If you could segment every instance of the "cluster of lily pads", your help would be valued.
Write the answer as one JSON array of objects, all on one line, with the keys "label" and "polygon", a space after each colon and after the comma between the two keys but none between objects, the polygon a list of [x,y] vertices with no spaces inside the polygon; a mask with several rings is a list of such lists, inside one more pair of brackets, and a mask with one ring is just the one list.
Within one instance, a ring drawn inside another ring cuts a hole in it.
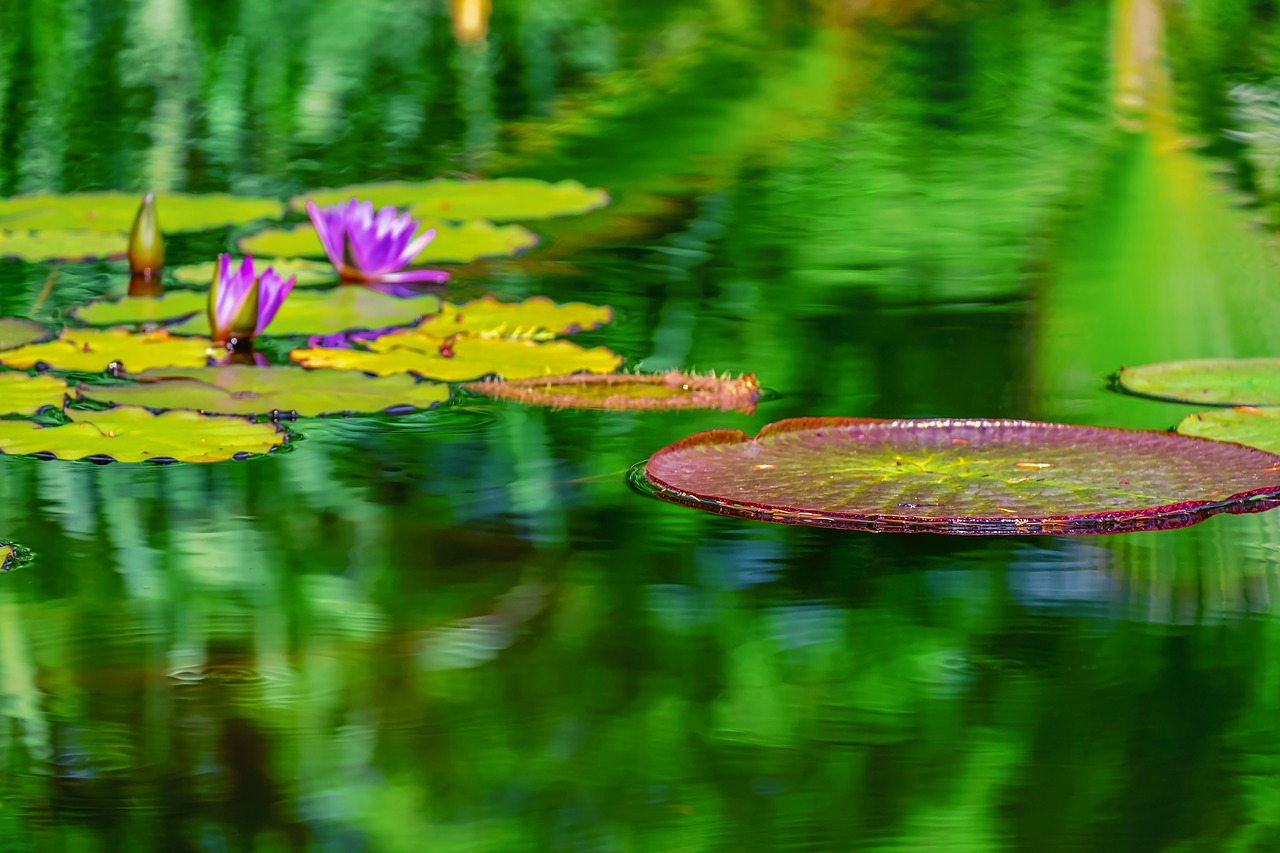
[{"label": "cluster of lily pads", "polygon": [[[307,193],[280,207],[267,199],[147,194],[141,201],[121,193],[23,196],[0,200],[0,253],[32,260],[128,256],[129,294],[75,306],[59,330],[21,318],[0,318],[0,453],[101,462],[210,462],[268,453],[290,440],[282,419],[410,413],[450,401],[459,385],[477,393],[539,405],[611,408],[707,406],[750,409],[759,393],[753,377],[619,374],[624,359],[604,347],[584,347],[564,337],[611,322],[611,309],[582,303],[557,304],[540,295],[512,304],[487,296],[463,302],[446,301],[438,288],[451,273],[422,266],[516,255],[538,242],[531,230],[501,221],[585,213],[609,202],[606,193],[576,183],[504,180],[374,184]],[[258,231],[239,240],[240,258],[226,253],[211,261],[165,270],[165,232],[215,228],[303,211],[307,222]],[[264,340],[278,358],[263,355]]]}]

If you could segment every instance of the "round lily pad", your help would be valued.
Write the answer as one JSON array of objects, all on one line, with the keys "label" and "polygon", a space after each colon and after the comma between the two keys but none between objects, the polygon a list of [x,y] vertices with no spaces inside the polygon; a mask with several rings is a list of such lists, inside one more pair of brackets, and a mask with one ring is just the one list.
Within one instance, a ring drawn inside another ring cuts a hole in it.
[{"label": "round lily pad", "polygon": [[1119,384],[1124,390],[1145,396],[1180,402],[1229,406],[1280,404],[1280,358],[1255,358],[1251,359],[1204,359],[1160,363],[1131,368],[1122,368],[1119,374]]},{"label": "round lily pad", "polygon": [[501,221],[542,219],[559,216],[584,213],[608,205],[609,197],[605,190],[588,188],[576,181],[567,180],[556,183],[524,178],[463,181],[442,179],[419,183],[403,182],[369,183],[333,189],[312,190],[291,200],[290,205],[294,210],[303,210],[308,199],[323,206],[354,198],[372,201],[375,207],[387,206],[410,207],[416,216],[454,220],[485,219]]},{"label": "round lily pad", "polygon": [[47,408],[62,408],[67,388],[65,381],[60,378],[43,374],[32,376],[22,372],[2,372],[0,376],[0,415],[33,415]]},{"label": "round lily pad", "polygon": [[72,422],[66,425],[44,426],[25,421],[0,421],[0,453],[15,455],[35,455],[68,460],[83,459],[126,462],[214,462],[270,452],[285,443],[286,435],[273,424],[252,422],[239,418],[217,417],[184,411],[155,414],[143,408],[123,406],[95,412],[71,411]]},{"label": "round lily pad", "polygon": [[1266,408],[1238,407],[1240,408],[1211,410],[1188,415],[1176,428],[1181,434],[1237,443],[1280,454],[1280,408]]},{"label": "round lily pad", "polygon": [[515,380],[492,380],[464,384],[467,390],[493,397],[555,408],[637,410],[701,408],[753,412],[760,393],[758,381],[751,374],[735,379],[710,375],[701,376],[672,371],[660,374],[588,374]]},{"label": "round lily pad", "polygon": [[[0,199],[0,228],[32,230],[41,229],[83,229],[95,231],[128,233],[137,215],[142,196],[138,193],[102,192],[63,194],[36,194]],[[155,210],[162,232],[201,230],[245,223],[261,218],[278,216],[282,211],[281,204],[273,199],[214,194],[193,195],[161,192],[155,196]],[[125,253],[125,238],[121,237],[119,254]]]},{"label": "round lily pad", "polygon": [[[290,294],[265,333],[277,336],[330,334],[356,329],[368,329],[407,325],[439,311],[441,301],[431,294],[402,299],[357,285],[348,285],[325,291],[294,292]],[[175,334],[204,334],[209,332],[207,317],[202,312],[173,327]]]},{"label": "round lily pad", "polygon": [[[421,228],[436,228],[436,236],[414,260],[413,265],[449,262],[463,263],[482,258],[512,257],[536,245],[539,237],[519,225],[497,225],[484,220],[473,220],[456,224],[437,221],[422,221]],[[268,229],[240,240],[239,247],[242,252],[255,255],[263,254],[296,257],[325,257],[325,252],[313,226],[305,223],[290,229]]]},{"label": "round lily pad", "polygon": [[[271,268],[283,278],[295,277],[295,287],[308,287],[337,284],[338,276],[332,265],[326,261],[314,261],[297,258],[274,257],[269,259],[258,257],[255,262],[259,268]],[[216,262],[209,261],[175,268],[172,272],[174,280],[183,285],[207,288],[211,283],[214,272],[217,266]]]},{"label": "round lily pad", "polygon": [[542,343],[522,339],[473,337],[463,336],[451,341],[437,341],[430,351],[406,348],[393,348],[379,353],[348,349],[311,348],[294,350],[290,354],[291,359],[307,367],[357,370],[384,376],[396,373],[410,373],[427,378],[450,382],[472,380],[492,373],[511,379],[582,372],[611,373],[621,366],[622,358],[602,347],[587,349],[568,341],[553,341]]},{"label": "round lily pad", "polygon": [[178,290],[156,297],[126,297],[115,299],[99,299],[73,308],[70,312],[71,317],[82,324],[95,325],[157,324],[204,313],[207,307],[208,293]]},{"label": "round lily pad", "polygon": [[165,329],[139,334],[123,329],[108,329],[104,330],[64,328],[56,339],[46,342],[27,345],[0,352],[0,364],[13,368],[26,369],[46,367],[53,370],[96,373],[108,370],[115,363],[117,370],[138,372],[149,368],[177,366],[204,366],[212,343],[208,338],[193,337],[185,338],[173,337]]},{"label": "round lily pad", "polygon": [[439,314],[426,319],[416,328],[396,335],[416,334],[441,339],[464,333],[517,338],[543,339],[595,329],[612,320],[612,310],[608,307],[576,302],[558,304],[544,296],[535,296],[518,303],[502,303],[489,295],[460,305],[445,303]]},{"label": "round lily pad", "polygon": [[754,440],[738,430],[716,430],[698,434],[656,452],[643,467],[643,482],[660,498],[722,514],[776,522],[879,531],[997,534],[1103,533],[1184,527],[1220,512],[1255,512],[1280,506],[1280,456],[1251,448],[1163,432],[1002,420],[873,420],[822,418],[785,420],[765,427]]},{"label": "round lily pad", "polygon": [[60,260],[74,261],[98,258],[123,258],[127,252],[127,238],[124,234],[82,230],[46,230],[33,232],[21,231],[0,231],[0,258],[13,258],[33,262]]},{"label": "round lily pad", "polygon": [[52,336],[52,331],[35,322],[21,318],[5,317],[0,319],[0,350],[10,349],[20,346],[45,340]]},{"label": "round lily pad", "polygon": [[406,374],[378,378],[355,371],[309,371],[293,367],[228,366],[203,368],[150,370],[134,376],[135,382],[107,385],[79,385],[75,391],[80,398],[115,404],[123,403],[156,409],[184,409],[223,414],[262,415],[278,412],[306,416],[341,415],[429,409],[450,397],[448,385],[418,381]]}]

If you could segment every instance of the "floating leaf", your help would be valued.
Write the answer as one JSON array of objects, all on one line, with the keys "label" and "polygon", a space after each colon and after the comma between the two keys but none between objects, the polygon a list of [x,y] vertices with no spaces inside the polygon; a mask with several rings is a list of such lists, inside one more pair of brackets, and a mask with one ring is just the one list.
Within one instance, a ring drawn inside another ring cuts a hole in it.
[{"label": "floating leaf", "polygon": [[[485,257],[512,257],[536,245],[539,240],[535,234],[518,225],[497,225],[484,220],[474,220],[458,224],[436,221],[422,221],[421,228],[435,227],[437,235],[414,260],[413,265],[448,262],[467,262]],[[290,229],[268,229],[243,239],[238,244],[244,253],[286,256],[324,257],[325,253],[314,227],[305,223]]]},{"label": "floating leaf", "polygon": [[1119,374],[1119,383],[1122,388],[1133,393],[1171,401],[1230,406],[1280,404],[1280,358],[1230,359],[1223,358],[1166,362],[1131,368],[1122,368]]},{"label": "floating leaf", "polygon": [[145,333],[133,333],[124,329],[93,330],[64,328],[54,340],[0,352],[0,364],[24,370],[42,366],[61,371],[100,372],[107,370],[114,362],[120,369],[138,372],[149,368],[177,366],[204,366],[212,343],[208,338],[177,338],[162,330]]},{"label": "floating leaf", "polygon": [[[325,291],[296,292],[288,296],[266,333],[272,335],[330,334],[355,329],[369,329],[412,324],[423,317],[438,312],[440,305],[439,298],[429,295],[401,299],[360,285],[348,285]],[[199,314],[174,327],[174,333],[189,334],[209,333],[208,322],[205,314]]]},{"label": "floating leaf", "polygon": [[1280,408],[1264,408],[1240,407],[1233,409],[1210,410],[1189,415],[1178,425],[1177,430],[1181,434],[1237,443],[1274,453],[1280,453]]},{"label": "floating leaf", "polygon": [[[338,280],[337,273],[329,262],[314,261],[297,258],[276,257],[271,259],[255,258],[258,268],[273,268],[282,278],[295,277],[295,286],[302,287],[336,284]],[[210,286],[217,263],[212,261],[179,267],[173,270],[174,280],[183,285],[205,287]]]},{"label": "floating leaf", "polygon": [[19,318],[5,317],[0,319],[0,350],[10,349],[48,339],[53,334],[50,330],[39,324],[32,321]]},{"label": "floating leaf", "polygon": [[754,412],[760,389],[755,376],[750,374],[736,379],[722,378],[713,375],[699,376],[672,371],[664,374],[623,374],[601,375],[585,374],[517,380],[492,380],[465,384],[468,390],[489,396],[529,404],[560,408],[634,410],[702,408]]},{"label": "floating leaf", "polygon": [[500,221],[540,219],[588,212],[609,204],[609,196],[604,190],[588,188],[576,181],[567,180],[556,183],[524,178],[505,178],[492,180],[457,181],[443,179],[417,183],[405,182],[368,183],[333,189],[313,190],[290,201],[290,206],[297,210],[305,210],[305,201],[311,200],[323,206],[354,198],[373,201],[375,208],[390,205],[411,208],[416,216],[456,220],[485,219]]},{"label": "floating leaf", "polygon": [[445,303],[439,314],[426,319],[416,328],[396,335],[423,335],[439,340],[463,333],[537,339],[542,339],[594,329],[612,320],[612,310],[608,307],[576,302],[558,304],[544,296],[533,296],[519,303],[502,303],[489,295],[460,305]]},{"label": "floating leaf", "polygon": [[229,366],[200,368],[148,370],[136,376],[134,382],[109,385],[81,385],[76,389],[78,397],[101,402],[144,406],[151,409],[188,409],[211,413],[248,415],[281,412],[302,416],[341,415],[382,412],[391,409],[417,410],[430,408],[450,398],[448,385],[416,381],[408,374],[378,378],[354,371],[308,371],[292,367]]},{"label": "floating leaf", "polygon": [[115,258],[124,257],[127,251],[127,238],[125,234],[78,230],[46,230],[37,232],[13,231],[0,231],[0,258],[13,258],[34,262],[57,260],[87,260],[97,258]]},{"label": "floating leaf", "polygon": [[469,337],[463,336],[451,342],[439,341],[437,348],[426,352],[414,349],[396,348],[381,352],[369,352],[347,349],[310,348],[291,351],[290,358],[306,367],[352,369],[384,376],[396,373],[411,373],[427,378],[450,382],[476,379],[491,373],[514,379],[586,371],[609,374],[621,366],[622,358],[602,347],[587,349],[568,341],[536,342],[518,339]]},{"label": "floating leaf", "polygon": [[[101,232],[128,233],[138,212],[141,193],[87,192],[57,195],[37,194],[0,199],[0,227],[31,230],[40,229],[84,229]],[[162,193],[156,195],[155,205],[162,232],[192,231],[246,223],[259,218],[279,216],[281,204],[273,199],[214,194],[195,195]],[[118,254],[124,254],[126,239],[122,235]]]},{"label": "floating leaf", "polygon": [[[157,297],[126,297],[115,299],[99,299],[73,308],[70,312],[71,317],[79,322],[91,325],[111,325],[156,324],[172,321],[197,314],[203,315],[207,308],[208,293],[188,291],[172,291]],[[204,331],[208,331],[206,322]]]},{"label": "floating leaf", "polygon": [[1280,456],[1249,448],[1162,432],[997,420],[912,420],[878,421],[838,418],[791,419],[766,426],[754,440],[734,429],[703,432],[660,450],[645,464],[643,478],[659,497],[714,512],[768,521],[869,530],[971,534],[1100,533],[1183,527],[1220,512],[1253,512],[1280,506]]},{"label": "floating leaf", "polygon": [[270,452],[283,444],[287,436],[272,423],[252,423],[240,418],[217,417],[182,411],[155,414],[139,407],[122,406],[102,411],[71,411],[72,422],[66,425],[44,426],[25,421],[0,421],[0,453],[19,455],[43,455],[65,460],[84,459],[127,462],[156,461],[214,462]]},{"label": "floating leaf", "polygon": [[45,375],[32,376],[22,372],[0,372],[0,415],[33,415],[46,408],[62,408],[67,387],[65,381],[56,377]]}]

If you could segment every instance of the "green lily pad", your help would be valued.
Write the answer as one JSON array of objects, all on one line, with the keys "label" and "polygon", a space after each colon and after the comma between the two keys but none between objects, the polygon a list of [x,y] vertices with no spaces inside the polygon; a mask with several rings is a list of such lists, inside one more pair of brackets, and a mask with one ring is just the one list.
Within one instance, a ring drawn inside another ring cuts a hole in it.
[{"label": "green lily pad", "polygon": [[1181,434],[1237,443],[1275,453],[1280,453],[1280,408],[1264,408],[1241,407],[1232,409],[1211,410],[1187,415],[1176,429]]},{"label": "green lily pad", "polygon": [[[0,199],[0,227],[12,229],[82,229],[94,231],[128,233],[138,212],[141,193],[87,192],[66,194],[36,194]],[[246,223],[263,217],[278,217],[282,211],[281,204],[273,199],[214,194],[191,195],[161,192],[154,197],[157,217],[163,232],[193,231]],[[125,238],[121,236],[120,255],[125,252]]]},{"label": "green lily pad", "polygon": [[[254,259],[259,268],[273,268],[282,278],[295,277],[295,287],[308,287],[337,284],[338,276],[331,263],[294,258],[277,257],[268,259],[259,257]],[[172,272],[174,280],[183,285],[207,288],[211,283],[217,264],[211,261],[174,268]]]},{"label": "green lily pad", "polygon": [[609,197],[605,190],[588,188],[576,181],[567,180],[556,183],[524,178],[503,178],[492,180],[459,181],[442,179],[419,183],[395,182],[362,184],[333,189],[312,190],[291,200],[290,205],[296,210],[304,210],[306,201],[311,200],[322,206],[354,198],[372,201],[375,207],[392,205],[402,208],[411,208],[415,216],[454,220],[484,219],[500,221],[541,219],[587,212],[608,205]]},{"label": "green lily pad", "polygon": [[11,349],[20,346],[45,340],[52,336],[52,331],[41,325],[32,321],[19,318],[5,317],[0,319],[0,350]]},{"label": "green lily pad", "polygon": [[307,416],[342,415],[428,409],[450,397],[448,385],[416,381],[407,374],[378,378],[354,371],[311,371],[290,367],[227,366],[202,368],[149,370],[135,376],[135,382],[109,385],[79,385],[76,390],[78,397],[106,403],[139,405],[152,409],[183,409],[222,414],[259,415],[279,412]]},{"label": "green lily pad", "polygon": [[[403,299],[357,285],[348,285],[325,291],[311,291],[291,293],[268,328],[266,334],[278,336],[333,334],[349,330],[380,328],[412,324],[422,317],[439,312],[440,300],[432,294]],[[181,334],[200,334],[209,332],[207,317],[201,313],[173,327],[173,332]]]},{"label": "green lily pad", "polygon": [[23,346],[0,353],[0,364],[24,370],[43,366],[55,370],[93,373],[106,371],[115,363],[119,370],[139,372],[149,368],[179,366],[204,366],[212,343],[208,338],[177,338],[162,330],[144,333],[133,333],[124,329],[93,330],[64,328],[54,340]]},{"label": "green lily pad", "polygon": [[459,334],[478,334],[513,338],[546,339],[559,335],[595,329],[612,320],[612,310],[606,306],[596,306],[578,302],[558,304],[544,296],[533,296],[519,303],[502,303],[489,295],[460,305],[445,303],[439,314],[426,319],[415,329],[395,334],[397,346],[402,344],[400,337],[424,335],[437,341]]},{"label": "green lily pad", "polygon": [[815,418],[786,420],[764,427],[755,439],[733,429],[703,432],[660,450],[645,464],[641,481],[660,498],[722,514],[767,521],[880,531],[986,534],[1103,533],[1183,527],[1220,512],[1255,512],[1280,506],[1280,456],[1252,448],[1164,432],[998,420],[894,420]]},{"label": "green lily pad", "polygon": [[760,393],[758,381],[751,374],[735,379],[713,375],[699,376],[672,371],[660,374],[588,374],[515,380],[491,380],[464,384],[467,390],[493,397],[555,408],[629,410],[680,409],[699,408],[753,412]]},{"label": "green lily pad", "polygon": [[63,379],[47,375],[29,375],[23,372],[0,372],[0,415],[33,415],[47,408],[62,408],[68,386]]},{"label": "green lily pad", "polygon": [[67,460],[84,459],[126,462],[154,461],[214,462],[270,452],[285,443],[286,435],[271,423],[255,423],[239,418],[217,417],[182,411],[155,414],[143,408],[122,406],[102,411],[71,411],[72,422],[66,425],[44,426],[25,421],[0,421],[0,453],[15,455],[37,455]]},{"label": "green lily pad", "polygon": [[[449,262],[463,263],[482,258],[513,257],[537,244],[538,236],[518,225],[497,225],[484,220],[473,220],[456,224],[439,221],[422,221],[420,228],[436,228],[436,236],[414,260],[413,265]],[[322,245],[312,225],[304,223],[291,229],[268,229],[240,240],[239,247],[242,252],[254,255],[274,255],[296,257],[326,257]]]},{"label": "green lily pad", "polygon": [[60,260],[74,261],[98,258],[123,258],[127,252],[127,236],[123,234],[81,230],[46,230],[37,232],[13,231],[0,231],[0,258],[13,258],[33,262]]},{"label": "green lily pad", "polygon": [[290,358],[306,367],[358,370],[383,376],[399,373],[410,373],[427,378],[450,382],[476,379],[491,373],[514,379],[585,371],[610,374],[621,366],[622,358],[602,347],[587,349],[568,341],[553,341],[542,343],[520,339],[470,337],[462,336],[451,342],[439,341],[432,351],[396,347],[379,353],[348,349],[311,348],[295,350],[290,353]]},{"label": "green lily pad", "polygon": [[172,291],[158,297],[126,297],[115,299],[99,299],[73,308],[69,315],[78,322],[90,325],[113,325],[158,324],[197,314],[203,315],[207,308],[208,294],[203,292],[183,291]]},{"label": "green lily pad", "polygon": [[1119,374],[1119,384],[1124,390],[1144,396],[1180,402],[1229,406],[1280,404],[1280,358],[1255,358],[1251,359],[1204,359],[1160,363],[1131,368],[1122,368]]}]

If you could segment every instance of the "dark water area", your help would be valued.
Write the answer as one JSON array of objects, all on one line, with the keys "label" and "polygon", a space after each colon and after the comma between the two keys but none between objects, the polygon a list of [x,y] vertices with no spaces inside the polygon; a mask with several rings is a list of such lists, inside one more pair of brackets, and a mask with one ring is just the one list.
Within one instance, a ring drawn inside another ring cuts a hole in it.
[{"label": "dark water area", "polygon": [[[29,546],[35,558],[0,580],[0,850],[647,851],[1266,851],[1280,843],[1280,512],[1218,517],[1186,530],[1094,537],[958,537],[856,533],[727,519],[647,498],[628,485],[629,468],[689,433],[811,415],[1020,417],[1167,429],[1191,408],[1114,394],[1105,381],[1121,365],[1193,357],[1280,353],[1273,190],[1280,130],[1269,113],[1278,19],[1270,2],[1187,0],[1156,15],[1147,0],[697,0],[497,0],[481,32],[467,31],[470,2],[299,3],[288,0],[0,0],[0,194],[113,188],[290,195],[312,186],[451,175],[569,177],[611,192],[608,209],[533,225],[544,243],[519,259],[462,266],[448,295],[573,299],[614,306],[616,322],[581,338],[624,354],[629,368],[755,373],[777,396],[753,413],[551,411],[469,397],[417,416],[297,420],[290,450],[234,464],[98,465],[0,457],[0,538]],[[63,265],[45,299],[49,265],[1,261],[0,313],[52,320],[119,279],[112,263]],[[173,237],[170,264],[208,260],[237,235],[225,231]]]}]

